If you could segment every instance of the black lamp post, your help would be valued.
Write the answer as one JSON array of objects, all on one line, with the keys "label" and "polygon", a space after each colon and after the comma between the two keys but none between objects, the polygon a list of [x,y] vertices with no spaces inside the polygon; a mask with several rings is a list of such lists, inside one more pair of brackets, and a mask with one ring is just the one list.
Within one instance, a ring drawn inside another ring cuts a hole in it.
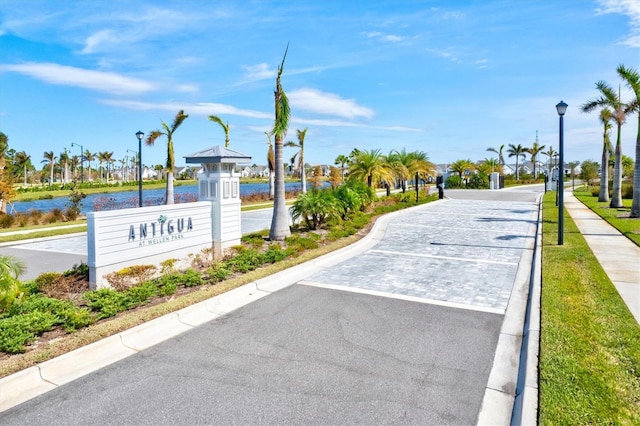
[{"label": "black lamp post", "polygon": [[142,192],[142,169],[141,152],[142,140],[145,134],[141,131],[139,131],[135,134],[137,138],[139,143],[138,158],[138,176],[139,198],[139,207],[143,207]]},{"label": "black lamp post", "polygon": [[563,201],[564,183],[563,185],[564,175],[563,140],[563,118],[568,105],[562,101],[556,105],[556,107],[559,117],[559,159],[558,188],[558,245],[563,245],[563,230],[564,226],[563,209]]},{"label": "black lamp post", "polygon": [[81,179],[81,183],[83,183],[83,171],[84,157],[84,153],[83,146],[79,144],[73,143],[71,143],[71,147],[76,146],[80,147],[81,151],[81,155],[80,157],[81,163],[80,167]]}]

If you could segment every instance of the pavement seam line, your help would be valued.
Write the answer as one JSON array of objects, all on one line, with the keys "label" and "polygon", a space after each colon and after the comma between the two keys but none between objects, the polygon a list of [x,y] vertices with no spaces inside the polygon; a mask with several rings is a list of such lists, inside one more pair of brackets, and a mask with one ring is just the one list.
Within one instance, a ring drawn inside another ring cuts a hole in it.
[{"label": "pavement seam line", "polygon": [[448,260],[453,260],[466,262],[485,263],[489,264],[508,265],[512,266],[514,265],[518,265],[518,262],[510,262],[494,261],[483,259],[466,259],[454,257],[432,255],[416,253],[402,252],[397,251],[381,250],[372,249],[368,252],[372,253],[391,254],[402,255],[410,257],[420,257],[437,259]]}]

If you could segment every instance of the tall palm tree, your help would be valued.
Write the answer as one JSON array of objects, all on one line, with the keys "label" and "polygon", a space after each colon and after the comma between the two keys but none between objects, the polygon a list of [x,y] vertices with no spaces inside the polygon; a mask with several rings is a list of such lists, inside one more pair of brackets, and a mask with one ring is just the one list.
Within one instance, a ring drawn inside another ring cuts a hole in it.
[{"label": "tall palm tree", "polygon": [[102,182],[104,178],[103,175],[103,164],[106,160],[105,156],[106,152],[100,152],[96,154],[98,155],[97,156],[99,164],[99,178]]},{"label": "tall palm tree", "polygon": [[79,157],[77,155],[73,155],[70,159],[70,163],[69,161],[71,171],[72,179],[73,180],[77,179],[77,174],[80,161]]},{"label": "tall palm tree", "polygon": [[207,120],[218,123],[223,129],[225,133],[225,148],[229,148],[229,126],[227,121],[226,125],[219,117],[214,115],[210,115]]},{"label": "tall palm tree", "polygon": [[170,205],[174,204],[174,194],[173,177],[175,166],[175,162],[173,140],[173,134],[188,116],[181,109],[175,117],[171,126],[167,125],[163,120],[161,123],[163,130],[158,129],[150,132],[145,141],[146,146],[153,146],[156,140],[163,135],[167,137],[167,155],[166,166],[167,178],[166,189],[165,204]]},{"label": "tall palm tree", "polygon": [[492,152],[498,154],[498,160],[501,168],[500,172],[502,175],[502,170],[505,164],[503,155],[503,151],[505,147],[503,143],[498,149],[492,148],[487,148],[487,151]]},{"label": "tall palm tree", "polygon": [[342,154],[341,154],[336,157],[336,158],[334,162],[335,165],[340,165],[342,181],[344,184],[344,166],[350,162],[349,157],[346,156]]},{"label": "tall palm tree", "polygon": [[615,149],[614,175],[613,182],[613,189],[610,203],[610,207],[614,208],[618,208],[622,207],[621,187],[622,175],[622,167],[621,132],[621,128],[625,120],[625,105],[621,100],[620,95],[616,93],[614,89],[604,81],[598,81],[595,86],[601,93],[600,97],[586,102],[581,108],[583,112],[590,112],[599,107],[609,107],[612,111],[612,117],[617,126],[617,137]]},{"label": "tall palm tree", "polygon": [[61,181],[64,184],[68,183],[69,179],[69,162],[70,158],[66,148],[65,148],[64,152],[61,153],[58,160],[62,171]]},{"label": "tall palm tree", "polygon": [[609,158],[613,151],[609,135],[612,126],[611,122],[612,118],[612,112],[607,106],[600,111],[600,120],[603,125],[603,146],[601,159],[600,187],[598,201],[603,202],[610,202],[608,186],[609,178]]},{"label": "tall palm tree", "polygon": [[[516,173],[515,177],[517,182],[519,179],[519,158],[521,157],[524,159],[526,156],[526,152],[527,152],[526,148],[519,144],[517,146],[513,144],[509,144],[509,148],[507,152],[510,157],[516,156]],[[562,171],[562,165],[561,168]]]},{"label": "tall palm tree", "polygon": [[88,150],[85,150],[84,154],[84,160],[88,162],[89,166],[89,171],[88,175],[90,182],[92,179],[92,162],[96,160],[96,156]]},{"label": "tall palm tree", "polygon": [[43,157],[42,163],[47,163],[48,166],[50,170],[49,184],[49,188],[50,188],[53,181],[55,163],[57,158],[53,151],[47,151],[49,152],[44,152]]},{"label": "tall palm tree", "polygon": [[267,155],[267,165],[269,172],[269,199],[274,200],[274,192],[275,192],[274,188],[275,158],[275,154],[272,141],[271,140],[271,136],[269,132],[264,132],[267,137],[268,141],[268,146],[269,144]]},{"label": "tall palm tree", "polygon": [[365,150],[356,152],[349,166],[348,175],[348,180],[359,181],[366,183],[369,188],[373,188],[379,185],[382,181],[391,182],[394,175],[385,155],[381,154],[379,149]]},{"label": "tall palm tree", "polygon": [[638,126],[636,138],[634,171],[633,184],[633,196],[630,217],[635,218],[640,218],[640,75],[637,70],[629,68],[625,68],[623,64],[617,68],[618,75],[623,79],[625,83],[634,93],[635,99],[628,103],[625,113],[637,113],[638,117]]},{"label": "tall palm tree", "polygon": [[298,164],[296,168],[299,172],[301,177],[301,189],[302,193],[307,193],[306,180],[306,174],[304,162],[304,143],[308,127],[303,130],[297,130],[298,143],[291,141],[287,141],[284,145],[284,147],[295,147],[300,149],[291,157],[291,162],[295,164],[296,156],[298,159]]},{"label": "tall palm tree", "polygon": [[31,157],[24,151],[20,151],[22,152],[17,152],[15,156],[15,160],[18,166],[22,168],[23,172],[24,185],[22,186],[26,187],[27,185],[27,169],[30,163],[30,161]]},{"label": "tall palm tree", "polygon": [[549,179],[551,178],[552,162],[553,156],[557,154],[557,153],[553,148],[551,145],[548,150],[541,153],[547,156],[549,161],[548,173]]},{"label": "tall palm tree", "polygon": [[290,116],[290,108],[287,96],[281,84],[281,77],[288,49],[288,44],[281,63],[278,69],[276,81],[276,89],[274,90],[275,106],[275,116],[274,125],[271,133],[274,137],[275,141],[275,155],[274,153],[275,171],[274,208],[269,236],[271,240],[281,241],[291,235],[289,224],[289,213],[285,201],[284,163],[283,160],[283,143],[288,127]]},{"label": "tall palm tree", "polygon": [[536,166],[536,161],[537,157],[545,147],[545,145],[539,145],[537,141],[533,143],[532,147],[528,148],[527,149],[528,154],[529,153],[531,157],[531,161],[533,164],[533,176],[534,180],[537,179]]},{"label": "tall palm tree", "polygon": [[106,182],[109,183],[110,177],[111,165],[114,163],[115,159],[113,158],[114,152],[105,151],[105,152],[101,153],[103,154],[103,158],[106,164]]}]

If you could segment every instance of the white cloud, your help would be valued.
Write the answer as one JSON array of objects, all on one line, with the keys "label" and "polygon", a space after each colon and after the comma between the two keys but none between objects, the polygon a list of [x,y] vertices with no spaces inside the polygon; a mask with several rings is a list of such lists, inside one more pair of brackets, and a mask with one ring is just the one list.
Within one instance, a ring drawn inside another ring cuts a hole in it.
[{"label": "white cloud", "polygon": [[371,118],[375,115],[372,109],[358,105],[353,99],[344,99],[335,94],[327,93],[308,88],[303,88],[286,93],[292,106],[299,109],[310,112],[328,115],[332,115],[351,119],[359,117]]},{"label": "white cloud", "polygon": [[112,44],[118,41],[114,35],[113,31],[109,30],[103,30],[95,33],[88,37],[85,42],[85,46],[80,53],[87,54],[93,53],[98,50],[102,44]]},{"label": "white cloud", "polygon": [[625,15],[630,19],[631,32],[622,43],[631,47],[640,47],[640,1],[636,0],[598,0],[598,3],[603,7],[595,9],[597,14],[606,14],[613,13]]},{"label": "white cloud", "polygon": [[414,40],[420,37],[416,35],[410,37],[393,34],[387,34],[376,31],[370,31],[361,33],[364,37],[385,41],[395,43],[397,43],[409,40]]},{"label": "white cloud", "polygon": [[276,77],[277,69],[271,69],[268,64],[264,63],[259,64],[251,65],[244,65],[243,68],[245,71],[245,81],[255,81],[267,79],[274,78]]},{"label": "white cloud", "polygon": [[213,115],[231,115],[263,119],[273,119],[273,114],[258,111],[241,109],[230,105],[214,103],[192,103],[170,102],[161,103],[159,102],[151,102],[131,101],[111,99],[101,100],[103,104],[134,110],[146,111],[150,110],[169,111],[184,110],[186,114],[200,115],[204,116]]},{"label": "white cloud", "polygon": [[149,92],[155,89],[154,85],[146,81],[121,75],[114,73],[89,70],[73,67],[50,63],[27,63],[16,65],[3,65],[0,70],[11,71],[27,75],[39,80],[53,84],[77,87],[115,94],[132,94]]}]

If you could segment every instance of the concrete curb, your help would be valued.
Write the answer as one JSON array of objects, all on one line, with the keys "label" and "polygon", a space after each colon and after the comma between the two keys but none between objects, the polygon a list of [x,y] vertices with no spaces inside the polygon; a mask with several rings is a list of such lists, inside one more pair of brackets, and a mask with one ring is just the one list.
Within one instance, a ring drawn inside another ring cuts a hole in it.
[{"label": "concrete curb", "polygon": [[301,280],[306,276],[354,256],[377,244],[385,234],[388,222],[401,213],[425,206],[422,205],[384,215],[378,219],[368,234],[353,244],[304,263],[234,289],[212,298],[195,304],[124,331],[50,360],[0,379],[0,412],[1,412],[60,386],[178,335],[193,328],[231,312],[254,301],[287,287]]},{"label": "concrete curb", "polygon": [[[537,391],[537,362],[532,367],[529,361],[537,358],[537,339],[534,347],[530,347],[531,337],[526,326],[531,308],[530,295],[539,284],[539,275],[534,273],[536,268],[531,262],[540,261],[541,196],[537,199],[538,215],[536,223],[529,226],[535,227],[535,232],[530,233],[537,236],[524,251],[520,259],[512,292],[506,311],[499,337],[493,364],[477,421],[477,425],[505,425],[536,424],[537,408],[537,392],[535,396],[535,400],[531,400],[531,394],[527,393],[527,404],[533,404],[533,407],[526,407],[518,400],[519,393],[518,386],[523,374],[527,374],[533,368],[535,375],[527,378],[535,382],[535,387]],[[524,418],[516,408],[516,401],[526,409],[528,414],[533,410],[535,414],[533,423],[530,423],[530,417]],[[535,350],[535,356],[522,356],[530,350]],[[536,308],[539,320],[539,303]],[[539,330],[539,321],[536,329]]]}]

